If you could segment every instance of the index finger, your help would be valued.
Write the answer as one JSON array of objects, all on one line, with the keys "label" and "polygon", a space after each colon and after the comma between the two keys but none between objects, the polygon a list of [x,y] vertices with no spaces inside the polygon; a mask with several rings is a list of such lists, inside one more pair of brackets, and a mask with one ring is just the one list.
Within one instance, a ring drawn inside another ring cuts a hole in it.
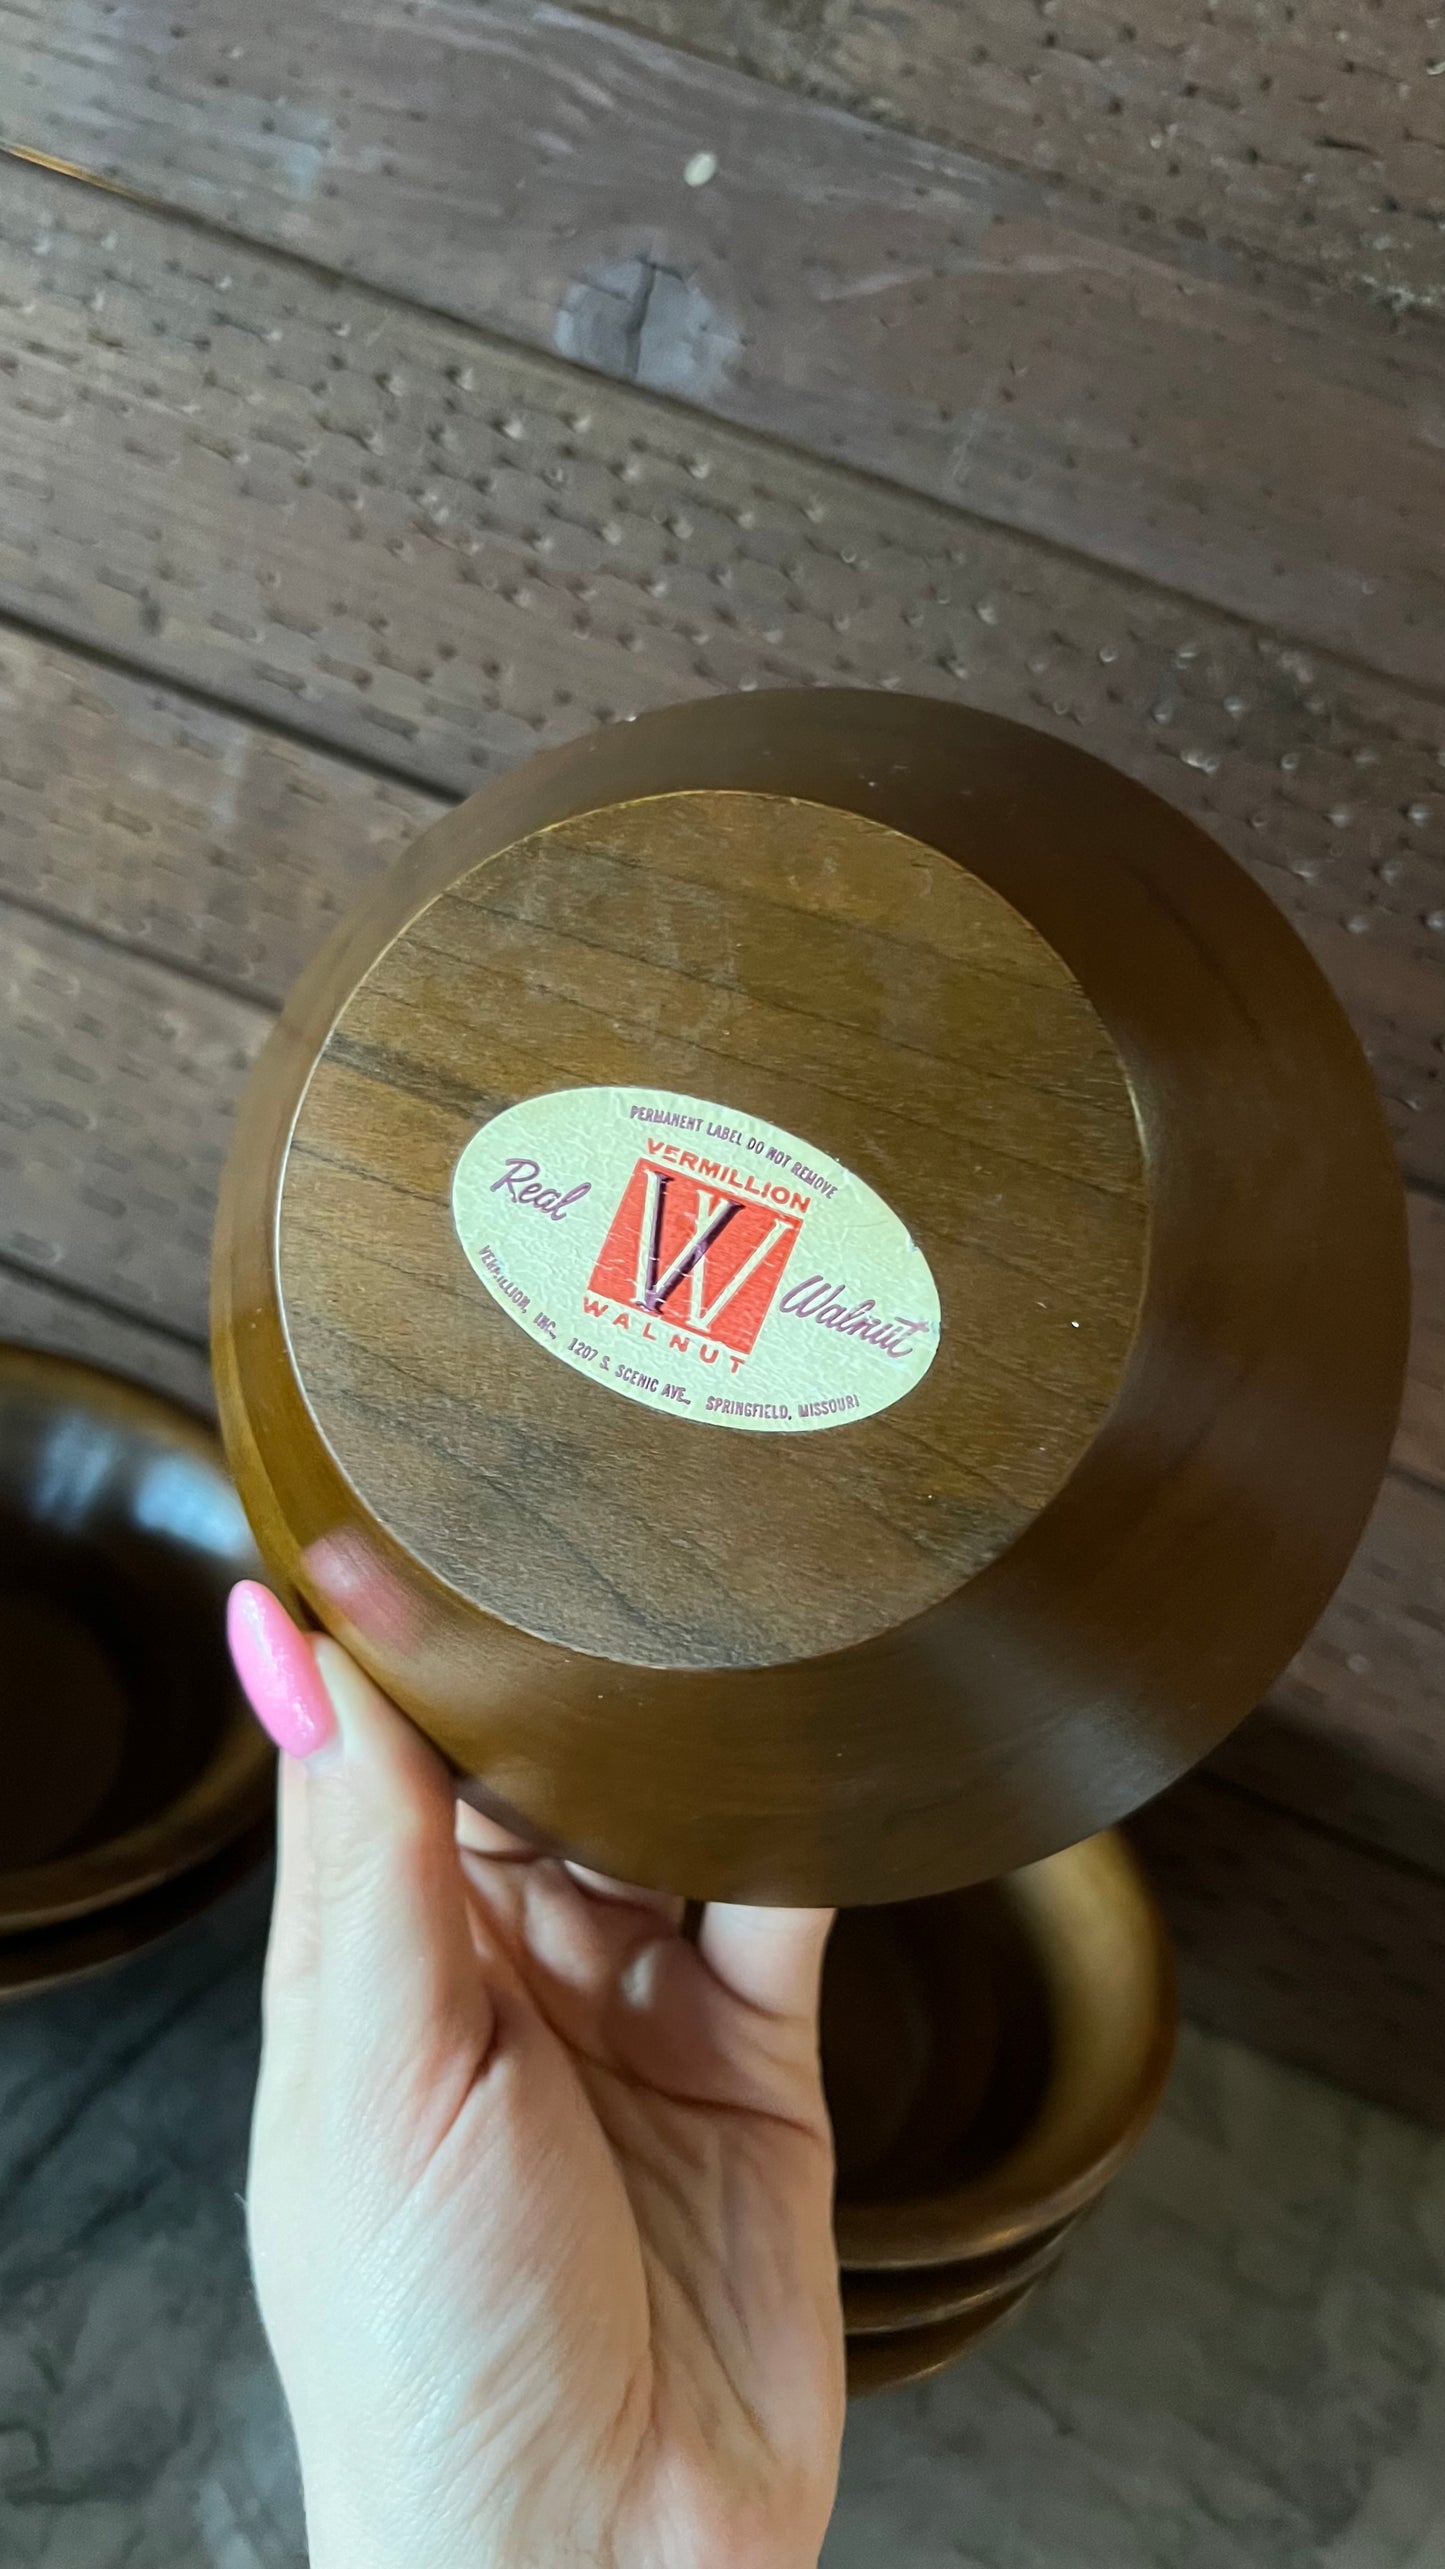
[{"label": "index finger", "polygon": [[728,1993],[751,2010],[776,2020],[816,2020],[824,1952],[835,1914],[834,1910],[765,1908],[713,1902],[704,1910],[696,1946],[709,1971]]}]

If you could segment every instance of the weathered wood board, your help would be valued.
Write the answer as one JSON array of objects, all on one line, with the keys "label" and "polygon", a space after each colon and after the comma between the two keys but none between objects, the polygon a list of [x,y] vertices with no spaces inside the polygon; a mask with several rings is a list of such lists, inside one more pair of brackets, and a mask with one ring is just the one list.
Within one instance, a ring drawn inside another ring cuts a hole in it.
[{"label": "weathered wood board", "polygon": [[833,682],[950,693],[1080,737],[1211,827],[1281,900],[1344,995],[1373,1060],[1408,1173],[1445,1183],[1445,1065],[1438,998],[1445,915],[1439,820],[1445,783],[1445,705],[947,510],[684,415],[653,399],[490,344],[473,332],[34,171],[11,166],[0,185],[0,609],[448,794],[585,725],[719,687]]},{"label": "weathered wood board", "polygon": [[[0,141],[73,161],[252,240],[282,245],[402,295],[837,459],[1427,686],[1445,671],[1445,480],[1438,331],[1407,316],[1311,295],[1290,272],[1269,278],[1188,237],[1126,233],[1040,167],[1003,171],[531,0],[311,0],[304,20],[270,0],[237,17],[224,0],[70,0],[62,15],[8,0],[0,8]],[[900,14],[943,76],[971,53],[953,2],[901,12],[844,11],[823,52],[889,51],[885,20]],[[1445,101],[1422,75],[1421,105]]]},{"label": "weathered wood board", "polygon": [[1109,0],[968,0],[786,0],[617,0],[602,13],[781,82],[1032,172],[1048,173],[1133,216],[1149,234],[1233,246],[1402,308],[1445,309],[1439,233],[1445,194],[1445,112],[1440,21],[1408,0],[1373,0],[1368,11],[1345,11],[1330,0],[1260,8],[1245,0],[1160,0],[1130,11]]}]

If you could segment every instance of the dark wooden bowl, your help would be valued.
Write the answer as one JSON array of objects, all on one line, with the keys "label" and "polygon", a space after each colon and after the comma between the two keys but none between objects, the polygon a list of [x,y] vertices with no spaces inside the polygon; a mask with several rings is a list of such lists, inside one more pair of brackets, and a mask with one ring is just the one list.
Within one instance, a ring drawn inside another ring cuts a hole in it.
[{"label": "dark wooden bowl", "polygon": [[847,2391],[852,2398],[929,2379],[961,2359],[1027,2305],[1038,2285],[1033,2283],[985,2309],[961,2313],[947,2319],[885,2333],[847,2338],[845,2352]]},{"label": "dark wooden bowl", "polygon": [[1002,2303],[1011,2304],[1025,2288],[1041,2281],[1057,2266],[1075,2224],[1066,2222],[1039,2238],[1000,2254],[944,2266],[926,2266],[873,2273],[844,2269],[841,2280],[845,2333],[851,2338],[885,2335],[988,2311]]},{"label": "dark wooden bowl", "polygon": [[0,1936],[0,2007],[111,1971],[192,1925],[266,1863],[273,1849],[274,1829],[269,1817],[251,1825],[212,1856],[137,1896],[55,1925]]},{"label": "dark wooden bowl", "polygon": [[[1152,1896],[1123,1838],[1107,1832],[986,1886],[890,1909],[845,1912],[825,1986],[823,2066],[838,2140],[839,2173],[834,2222],[840,2265],[869,2275],[999,2258],[1049,2239],[1101,2195],[1143,2135],[1164,2091],[1175,2043],[1176,2006],[1172,1952]],[[866,1947],[885,1934],[910,1957],[910,2000],[881,2013]],[[858,2089],[855,2064],[865,2056],[891,2111],[870,2113],[865,2151],[835,2100]],[[982,2074],[973,2062],[960,2075],[953,2058],[961,2033],[987,2018],[999,2029]],[[914,2022],[931,2029],[920,2044]]]},{"label": "dark wooden bowl", "polygon": [[259,1567],[215,1434],[205,1421],[160,1395],[71,1358],[0,1346],[0,1682],[8,1774],[0,1806],[0,1936],[57,1927],[165,1885],[266,1822],[274,1759],[236,1687],[225,1649],[223,1607],[229,1584]]},{"label": "dark wooden bowl", "polygon": [[704,1897],[852,1903],[898,1899],[996,1875],[1116,1820],[1174,1779],[1252,1706],[1303,1640],[1348,1561],[1387,1455],[1404,1367],[1406,1272],[1402,1195],[1366,1063],[1322,975],[1265,894],[1188,820],[1075,747],[944,703],[816,691],[711,700],[602,731],[505,777],[429,832],[299,983],[243,1103],[216,1238],[213,1348],[223,1428],[240,1491],[271,1569],[439,1742],[494,1814],[610,1873]]}]

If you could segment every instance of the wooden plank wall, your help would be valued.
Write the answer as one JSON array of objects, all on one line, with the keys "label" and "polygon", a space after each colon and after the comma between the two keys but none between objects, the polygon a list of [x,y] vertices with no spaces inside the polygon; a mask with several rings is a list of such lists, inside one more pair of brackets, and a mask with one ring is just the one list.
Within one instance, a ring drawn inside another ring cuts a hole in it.
[{"label": "wooden plank wall", "polygon": [[1155,0],[1145,9],[1110,0],[967,0],[786,0],[623,0],[603,13],[783,84],[1022,170],[1047,173],[1095,201],[1123,210],[1148,237],[1243,249],[1271,267],[1351,289],[1396,308],[1440,311],[1445,301],[1438,232],[1445,193],[1445,111],[1429,83],[1441,77],[1441,23],[1430,9],[1387,0],[1351,12],[1328,0],[1259,7],[1256,0]]},{"label": "wooden plank wall", "polygon": [[[1445,513],[1435,329],[1362,303],[1348,332],[1296,276],[1175,238],[1168,257],[1064,188],[901,135],[526,0],[308,0],[303,20],[277,0],[253,0],[242,25],[222,0],[69,0],[62,22],[28,0],[4,0],[9,75],[0,96],[0,131],[237,232],[884,476],[1422,683],[1439,677],[1445,603],[1418,536]],[[946,6],[919,13],[946,50]]]},{"label": "wooden plank wall", "polygon": [[[1305,1990],[1322,1972],[1320,1926],[1290,1927],[1331,1847],[1355,1850],[1337,1882],[1397,1881],[1428,1907],[1445,1872],[1445,962],[1442,346],[1423,249],[1444,97],[1393,0],[1370,25],[1396,83],[1329,50],[1314,0],[1280,33],[1232,25],[1237,97],[1219,103],[1220,14],[1123,36],[1106,11],[990,0],[967,17],[936,0],[881,10],[635,1],[666,42],[512,0],[309,0],[305,15],[207,0],[70,0],[63,14],[0,0],[0,135],[12,153],[77,164],[109,189],[13,158],[0,168],[0,929],[6,1002],[0,1094],[0,1326],[93,1350],[197,1393],[210,1204],[234,1094],[281,993],[350,893],[454,797],[537,744],[707,688],[829,681],[956,694],[1082,738],[1210,826],[1283,904],[1337,983],[1372,1056],[1410,1183],[1418,1317],[1396,1464],[1349,1580],[1298,1664],[1205,1780],[1151,1819],[1203,2010],[1413,2106],[1445,2115],[1445,2067],[1386,2073]],[[1382,1971],[1412,2024],[1426,2005],[1348,1902],[1332,1914],[1343,1985]],[[1318,141],[1354,79],[1365,79],[1358,149]]]}]

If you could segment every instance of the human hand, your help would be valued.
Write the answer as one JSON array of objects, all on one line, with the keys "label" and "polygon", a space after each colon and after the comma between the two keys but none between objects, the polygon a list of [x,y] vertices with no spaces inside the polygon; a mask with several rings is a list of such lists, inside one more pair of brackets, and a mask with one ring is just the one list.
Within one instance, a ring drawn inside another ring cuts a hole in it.
[{"label": "human hand", "polygon": [[835,2493],[843,2398],[842,2333],[831,2223],[832,2152],[817,2059],[817,1994],[828,1914],[709,1907],[695,1945],[680,1936],[681,1904],[615,1887],[533,1853],[458,1803],[445,1763],[333,1642],[304,1640],[268,1593],[247,1583],[232,1599],[232,1646],[251,1701],[282,1749],[279,1876],[264,1995],[264,2045],[252,2140],[248,2217],[259,2301],[297,2435],[313,2569],[813,2569]]}]

